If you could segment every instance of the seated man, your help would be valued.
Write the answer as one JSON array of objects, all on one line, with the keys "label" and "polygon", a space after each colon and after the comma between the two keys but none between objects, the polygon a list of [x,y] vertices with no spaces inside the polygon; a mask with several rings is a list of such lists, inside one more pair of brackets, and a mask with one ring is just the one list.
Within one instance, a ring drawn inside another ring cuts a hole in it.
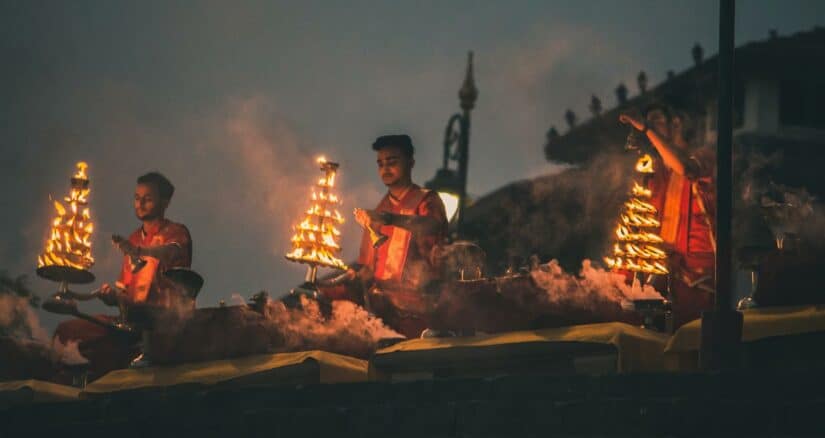
[{"label": "seated man", "polygon": [[[181,305],[191,307],[195,303],[185,295],[182,290],[161,274],[171,268],[187,268],[191,266],[192,244],[187,227],[164,218],[175,188],[168,179],[159,173],[151,172],[138,178],[134,198],[135,215],[143,223],[126,239],[113,235],[113,242],[124,254],[120,276],[115,285],[103,284],[101,290],[102,300],[111,306],[121,302],[128,307],[138,305],[166,308]],[[71,320],[61,323],[57,328],[54,336],[64,343],[68,341],[79,341],[80,352],[91,362],[90,370],[94,378],[111,370],[125,367],[140,353],[136,340],[121,336],[114,336],[112,331],[83,320]],[[111,321],[116,318],[101,316]]]},{"label": "seated man", "polygon": [[[418,337],[428,326],[428,292],[435,287],[440,279],[438,271],[434,265],[435,249],[447,236],[447,224],[445,208],[437,193],[423,189],[412,182],[411,175],[414,164],[414,148],[408,135],[390,135],[380,137],[371,145],[377,154],[378,174],[389,190],[374,210],[355,209],[356,220],[364,229],[357,267],[348,271],[348,278],[360,280],[366,291],[363,297],[348,297],[357,301],[363,300],[365,307],[384,320],[387,325],[408,337]],[[342,298],[342,293],[325,289],[324,294],[331,298]],[[388,236],[383,243],[373,240],[381,235]]]}]

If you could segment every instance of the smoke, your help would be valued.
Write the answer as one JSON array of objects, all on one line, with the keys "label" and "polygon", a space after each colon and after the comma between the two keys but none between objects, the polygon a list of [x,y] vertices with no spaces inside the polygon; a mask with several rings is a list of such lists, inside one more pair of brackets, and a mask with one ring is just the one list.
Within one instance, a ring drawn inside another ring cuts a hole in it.
[{"label": "smoke", "polygon": [[45,354],[51,362],[72,365],[88,363],[87,359],[83,357],[79,351],[77,342],[68,341],[65,345],[57,339],[52,339],[48,332],[42,325],[38,316],[26,298],[3,294],[0,297],[0,334],[10,337],[22,345],[34,343],[38,349],[46,349]]},{"label": "smoke", "polygon": [[49,338],[48,333],[41,325],[38,317],[27,298],[4,294],[0,294],[0,334],[4,334],[12,337],[33,339],[43,342],[48,342]]},{"label": "smoke", "polygon": [[[384,338],[397,338],[402,336],[389,328],[379,319],[354,303],[346,301],[333,301],[330,315],[324,316],[316,301],[300,296],[300,308],[286,307],[282,301],[268,299],[259,306],[242,305],[203,309],[184,315],[167,315],[151,334],[150,353],[152,361],[160,364],[223,359],[254,354],[316,350],[320,350],[352,356],[366,358],[378,348],[379,341]],[[233,302],[243,301],[237,294],[231,298]],[[206,338],[210,342],[197,342]]]},{"label": "smoke", "polygon": [[[737,246],[752,246],[773,247],[778,236],[787,236],[786,240],[798,239],[798,242],[787,242],[791,245],[801,244],[804,248],[819,251],[825,250],[825,242],[822,237],[825,233],[825,205],[800,184],[791,185],[778,182],[789,178],[789,174],[799,163],[785,163],[784,154],[780,151],[768,154],[752,149],[738,155],[736,168],[740,169],[741,177],[736,179],[738,184],[736,188],[741,197],[735,198],[734,237]],[[807,169],[802,174],[811,171]]]},{"label": "smoke", "polygon": [[626,308],[628,302],[636,300],[653,299],[662,299],[662,295],[649,285],[628,285],[624,275],[600,268],[594,267],[589,259],[584,259],[578,275],[573,275],[564,271],[557,260],[552,260],[538,269],[531,271],[531,275],[536,284],[546,293],[542,298],[545,303],[552,306],[557,306],[563,304],[585,309],[595,308],[597,303],[605,301],[616,303]]},{"label": "smoke", "polygon": [[78,350],[79,342],[75,341],[69,341],[65,344],[61,343],[59,339],[53,338],[51,345],[53,354],[52,356],[53,361],[68,365],[80,365],[90,363]]},{"label": "smoke", "polygon": [[451,283],[444,288],[438,302],[434,316],[434,328],[450,330],[472,329],[490,333],[615,321],[638,324],[641,316],[634,310],[632,300],[661,300],[663,296],[650,286],[629,286],[622,275],[594,267],[589,260],[584,260],[577,275],[566,272],[556,259],[546,264],[539,265],[528,273],[460,282]]},{"label": "smoke", "polygon": [[332,302],[332,315],[328,318],[323,318],[317,302],[302,297],[302,309],[288,309],[281,301],[271,301],[267,307],[268,325],[273,329],[277,329],[283,337],[285,348],[291,351],[298,351],[310,349],[317,349],[364,357],[375,351],[379,340],[386,338],[399,338],[403,336],[384,325],[383,321],[353,302],[341,300]]},{"label": "smoke", "polygon": [[[581,166],[569,168],[559,173],[509,185],[479,200],[467,212],[466,233],[487,252],[489,266],[493,272],[501,272],[514,256],[525,258],[534,254],[542,260],[556,259],[561,266],[568,270],[577,270],[584,259],[600,259],[606,252],[622,203],[627,199],[635,155],[606,151]],[[622,150],[617,144],[615,151]]]}]

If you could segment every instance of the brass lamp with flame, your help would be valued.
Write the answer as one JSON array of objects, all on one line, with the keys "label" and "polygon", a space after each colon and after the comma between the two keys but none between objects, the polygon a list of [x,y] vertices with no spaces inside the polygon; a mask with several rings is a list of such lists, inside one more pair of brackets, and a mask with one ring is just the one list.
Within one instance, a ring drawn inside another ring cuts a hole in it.
[{"label": "brass lamp with flame", "polygon": [[58,291],[43,303],[43,309],[57,313],[71,314],[76,312],[76,304],[68,288],[68,284],[86,284],[94,281],[95,277],[89,270],[94,263],[91,253],[91,237],[94,228],[88,207],[89,181],[86,171],[89,166],[84,162],[78,162],[76,166],[77,170],[75,174],[70,180],[71,187],[69,195],[60,200],[53,200],[56,216],[52,223],[50,235],[43,252],[38,258],[38,267],[36,272],[39,277],[59,283]]},{"label": "brass lamp with flame", "polygon": [[[341,234],[337,226],[344,222],[344,218],[335,207],[340,204],[340,198],[333,192],[337,171],[340,165],[321,157],[316,160],[324,175],[314,186],[311,196],[311,204],[303,221],[293,228],[295,232],[291,240],[293,249],[284,256],[291,261],[308,265],[304,283],[290,292],[294,299],[299,295],[305,295],[317,299],[321,298],[316,284],[318,267],[323,266],[347,271],[347,265],[336,255],[342,250],[339,241]],[[374,242],[381,240],[381,236],[377,235]]]},{"label": "brass lamp with flame", "polygon": [[[658,209],[651,203],[654,193],[649,187],[649,183],[656,170],[651,148],[646,142],[642,134],[632,128],[625,144],[625,150],[640,154],[635,166],[637,175],[634,179],[629,198],[624,204],[615,232],[615,240],[611,254],[604,258],[606,265],[613,270],[627,271],[633,274],[634,288],[642,275],[645,283],[649,284],[665,296],[669,297],[670,290],[670,276],[667,264],[668,254],[661,246],[665,241],[660,234],[661,223]],[[670,302],[666,299],[647,299],[632,301],[632,308],[643,317],[643,327],[654,327],[664,331],[671,331],[671,319]]]},{"label": "brass lamp with flame", "polygon": [[654,160],[634,128],[627,138],[625,149],[641,154],[634,167],[640,180],[634,180],[629,199],[624,205],[615,233],[616,239],[611,256],[603,258],[609,268],[649,275],[669,275],[666,261],[669,255],[658,246],[665,241],[658,233],[661,225],[656,207],[650,203],[653,193],[647,184],[655,171]]}]

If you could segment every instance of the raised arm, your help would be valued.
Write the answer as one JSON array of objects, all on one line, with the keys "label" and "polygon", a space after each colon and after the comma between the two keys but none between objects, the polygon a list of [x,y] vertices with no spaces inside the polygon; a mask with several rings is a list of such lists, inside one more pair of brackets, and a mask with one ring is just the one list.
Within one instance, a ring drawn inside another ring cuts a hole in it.
[{"label": "raised arm", "polygon": [[113,234],[112,239],[115,245],[126,255],[133,257],[140,257],[145,256],[158,259],[162,264],[166,265],[185,256],[185,251],[182,244],[175,241],[153,246],[138,246],[133,244],[121,236]]},{"label": "raised arm", "polygon": [[631,125],[633,128],[645,133],[648,138],[661,157],[665,165],[677,174],[691,177],[696,175],[700,171],[696,168],[696,163],[692,160],[681,150],[670,144],[656,132],[648,128],[644,122],[631,116],[623,113],[619,118],[620,122]]}]

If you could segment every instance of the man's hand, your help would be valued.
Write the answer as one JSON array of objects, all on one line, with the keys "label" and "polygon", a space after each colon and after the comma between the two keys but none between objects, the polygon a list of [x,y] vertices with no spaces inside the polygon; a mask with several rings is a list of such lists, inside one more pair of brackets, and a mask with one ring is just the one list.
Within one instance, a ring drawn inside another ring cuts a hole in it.
[{"label": "man's hand", "polygon": [[139,248],[120,235],[112,235],[112,241],[115,247],[119,249],[123,254],[128,256],[135,257],[139,255]]},{"label": "man's hand", "polygon": [[619,117],[619,121],[624,124],[629,124],[634,128],[639,131],[645,131],[646,126],[644,122],[639,119],[627,114],[621,114]]},{"label": "man's hand", "polygon": [[109,306],[116,306],[118,303],[118,296],[123,293],[123,290],[113,286],[105,282],[100,288],[99,299],[105,304]]},{"label": "man's hand", "polygon": [[356,220],[362,227],[367,228],[371,228],[375,230],[379,229],[382,226],[387,224],[382,216],[382,215],[374,210],[367,210],[356,208],[354,211],[354,215]]},{"label": "man's hand", "polygon": [[354,269],[350,268],[345,272],[345,277],[346,281],[352,281],[356,279],[357,277],[357,273]]}]

